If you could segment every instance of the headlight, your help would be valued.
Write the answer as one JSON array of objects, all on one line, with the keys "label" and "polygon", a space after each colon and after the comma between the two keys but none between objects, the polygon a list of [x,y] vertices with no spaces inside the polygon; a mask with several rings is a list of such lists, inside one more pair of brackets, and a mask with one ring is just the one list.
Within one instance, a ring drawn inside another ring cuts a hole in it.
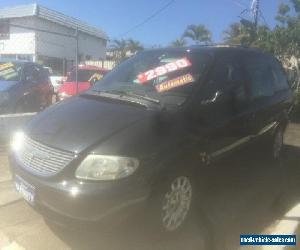
[{"label": "headlight", "polygon": [[20,150],[23,146],[25,137],[25,134],[21,131],[17,131],[19,132],[14,133],[13,137],[12,137],[10,145],[12,150],[16,152]]},{"label": "headlight", "polygon": [[81,179],[94,180],[114,180],[124,178],[129,176],[135,172],[139,165],[139,161],[134,158],[117,156],[95,155],[88,155],[83,161],[77,169],[75,174],[77,178]]}]

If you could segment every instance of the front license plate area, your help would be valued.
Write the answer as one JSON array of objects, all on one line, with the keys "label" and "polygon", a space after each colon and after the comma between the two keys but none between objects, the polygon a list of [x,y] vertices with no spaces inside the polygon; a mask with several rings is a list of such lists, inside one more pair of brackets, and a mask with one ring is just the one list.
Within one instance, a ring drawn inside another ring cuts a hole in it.
[{"label": "front license plate area", "polygon": [[26,201],[32,205],[34,205],[35,197],[35,187],[26,181],[22,178],[20,176],[16,175],[15,178],[15,187],[17,191],[21,194]]}]

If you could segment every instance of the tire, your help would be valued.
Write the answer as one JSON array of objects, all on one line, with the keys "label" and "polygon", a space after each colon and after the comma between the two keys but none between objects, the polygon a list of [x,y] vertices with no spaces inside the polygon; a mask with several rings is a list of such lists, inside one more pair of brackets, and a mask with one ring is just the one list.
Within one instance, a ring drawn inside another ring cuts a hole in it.
[{"label": "tire", "polygon": [[188,219],[192,209],[192,204],[194,192],[192,183],[191,178],[187,175],[182,174],[173,177],[167,184],[162,191],[162,195],[160,198],[160,219],[160,226],[162,230],[171,233],[181,229],[184,225]]},{"label": "tire", "polygon": [[[191,171],[181,171],[179,170],[166,179],[162,181],[152,196],[146,215],[147,229],[152,231],[146,232],[150,235],[154,236],[155,239],[167,238],[174,239],[174,237],[181,238],[194,233],[197,231],[197,242],[199,249],[212,249],[213,237],[211,227],[209,220],[200,206],[199,206],[201,198],[198,185],[196,187],[196,181],[195,174]],[[171,214],[176,211],[180,214],[181,212],[181,218],[177,219],[177,221],[169,221],[172,218]],[[181,203],[177,201],[182,201],[182,205]],[[178,202],[176,206],[176,201]]]},{"label": "tire", "polygon": [[184,227],[192,213],[195,201],[194,202],[195,191],[194,182],[191,174],[184,172],[177,171],[159,184],[152,197],[150,201],[149,218],[151,218],[152,225],[161,233],[168,234],[172,234],[181,231]]}]

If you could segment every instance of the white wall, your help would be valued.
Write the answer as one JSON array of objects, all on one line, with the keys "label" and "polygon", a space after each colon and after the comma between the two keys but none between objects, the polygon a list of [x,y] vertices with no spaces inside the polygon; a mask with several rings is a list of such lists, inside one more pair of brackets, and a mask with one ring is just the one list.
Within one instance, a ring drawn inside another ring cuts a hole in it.
[{"label": "white wall", "polygon": [[[10,27],[10,38],[7,40],[0,40],[0,54],[35,54],[35,32],[31,30],[24,29],[15,27]],[[12,23],[21,25],[26,26],[32,26],[34,22],[33,18],[27,17],[26,18],[22,18],[22,20],[18,19],[12,19],[11,21]]]},{"label": "white wall", "polygon": [[84,57],[81,59],[86,60],[86,55],[87,55],[91,56],[91,60],[101,60],[106,58],[106,42],[105,40],[94,37],[87,34],[81,33],[79,33],[79,54],[80,54]]},{"label": "white wall", "polygon": [[[65,59],[70,60],[75,60],[76,42],[74,38],[27,29],[18,28],[11,26],[10,31],[10,40],[0,40],[0,54],[32,54]],[[104,59],[106,52],[106,44],[104,40],[83,33],[79,33],[79,55],[82,55],[82,59],[85,59],[86,55],[90,56],[92,60]],[[76,34],[74,30],[49,21],[35,17],[23,17],[23,18],[10,19],[10,23],[25,26],[70,35]]]},{"label": "white wall", "polygon": [[[36,51],[37,55],[49,56],[50,57],[64,58],[68,60],[75,60],[76,46],[76,41],[73,37],[69,37],[48,33],[36,31]],[[105,58],[106,49],[106,45],[102,39],[91,36],[83,33],[79,33],[79,53],[84,57],[89,54],[93,59]],[[38,18],[36,18],[35,23],[35,27],[39,29],[47,30],[60,33],[71,35],[75,35],[75,31],[66,27],[53,23],[49,21]]]}]

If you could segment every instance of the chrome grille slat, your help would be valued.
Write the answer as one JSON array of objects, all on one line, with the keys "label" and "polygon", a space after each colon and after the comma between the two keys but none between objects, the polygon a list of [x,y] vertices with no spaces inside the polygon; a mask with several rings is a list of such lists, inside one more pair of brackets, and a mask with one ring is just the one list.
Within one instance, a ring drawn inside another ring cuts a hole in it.
[{"label": "chrome grille slat", "polygon": [[28,137],[25,137],[24,144],[21,150],[16,153],[17,159],[22,167],[28,171],[33,173],[37,175],[47,176],[51,176],[56,174],[69,164],[75,157],[75,154],[70,152],[65,151],[56,149],[53,148],[40,143]]}]

